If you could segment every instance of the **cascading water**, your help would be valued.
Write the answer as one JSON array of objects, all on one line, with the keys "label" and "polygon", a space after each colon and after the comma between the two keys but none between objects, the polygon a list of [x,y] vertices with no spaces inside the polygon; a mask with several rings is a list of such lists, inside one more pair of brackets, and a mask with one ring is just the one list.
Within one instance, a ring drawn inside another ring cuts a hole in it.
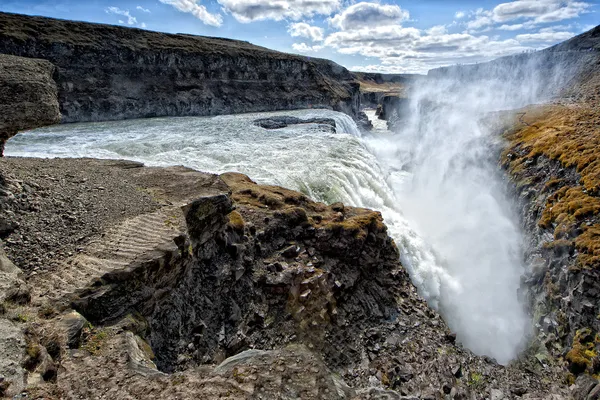
[{"label": "cascading water", "polygon": [[[517,300],[516,290],[520,273],[519,251],[520,235],[496,179],[489,149],[492,138],[477,120],[481,110],[465,109],[466,113],[458,113],[447,104],[423,110],[433,93],[430,89],[416,96],[410,118],[402,130],[395,133],[379,130],[362,135],[353,120],[345,114],[324,110],[311,110],[198,118],[165,118],[55,126],[18,135],[8,143],[5,154],[14,156],[126,158],[157,166],[181,164],[204,171],[216,172],[239,171],[259,182],[275,184],[302,191],[317,200],[329,203],[340,201],[351,205],[381,210],[392,235],[401,250],[402,258],[419,290],[432,306],[439,308],[465,345],[479,353],[490,355],[505,363],[515,356],[526,329],[525,317]],[[335,119],[338,133],[333,134],[325,127],[314,124],[303,124],[275,130],[267,130],[253,125],[252,120],[275,115],[290,115],[303,118],[322,117]]]}]

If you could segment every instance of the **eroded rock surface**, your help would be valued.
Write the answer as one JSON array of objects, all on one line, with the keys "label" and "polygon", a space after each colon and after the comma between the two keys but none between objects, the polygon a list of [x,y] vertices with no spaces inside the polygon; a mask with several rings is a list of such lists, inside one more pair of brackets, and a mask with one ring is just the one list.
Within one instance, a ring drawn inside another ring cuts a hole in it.
[{"label": "eroded rock surface", "polygon": [[[147,168],[127,162],[88,160],[34,160],[10,159],[2,160],[17,182],[38,179],[46,172],[25,167],[40,163],[48,169],[93,171],[105,177],[104,189],[94,192],[100,205],[120,198],[104,191],[150,194],[152,208],[129,208],[123,198],[124,214],[118,208],[106,207],[106,214],[116,220],[111,224],[101,215],[73,222],[72,229],[87,233],[74,254],[63,253],[56,264],[27,277],[33,293],[31,304],[6,303],[4,318],[16,326],[25,337],[25,350],[17,364],[24,366],[26,390],[31,397],[60,398],[150,398],[407,398],[428,399],[484,397],[507,398],[524,395],[531,399],[568,398],[569,394],[552,366],[542,366],[537,359],[527,356],[505,368],[488,358],[475,356],[459,344],[442,319],[418,296],[398,258],[398,252],[378,212],[335,204],[315,203],[302,194],[279,187],[258,185],[242,174],[210,175],[182,168]],[[64,183],[57,179],[32,190],[51,198],[65,189]],[[9,243],[25,266],[30,262],[26,254],[15,249],[28,244]],[[97,233],[85,230],[91,223],[98,227]],[[75,202],[76,187],[68,188]],[[33,216],[35,210],[21,210]]]},{"label": "eroded rock surface", "polygon": [[7,140],[19,131],[54,124],[60,122],[59,104],[57,94],[57,86],[53,79],[55,67],[47,61],[0,54],[0,156],[3,155],[4,147]]}]

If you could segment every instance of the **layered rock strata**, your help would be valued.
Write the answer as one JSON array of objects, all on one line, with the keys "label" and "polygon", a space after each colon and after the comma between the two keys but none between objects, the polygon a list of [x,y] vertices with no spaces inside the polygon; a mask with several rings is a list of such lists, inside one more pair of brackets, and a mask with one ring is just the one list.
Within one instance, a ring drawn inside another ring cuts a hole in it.
[{"label": "layered rock strata", "polygon": [[0,53],[47,60],[57,67],[56,79],[62,122],[80,122],[166,116],[197,116],[324,107],[356,116],[360,108],[359,85],[348,70],[330,61],[281,53],[240,41],[188,35],[175,35],[113,26],[0,13]]}]

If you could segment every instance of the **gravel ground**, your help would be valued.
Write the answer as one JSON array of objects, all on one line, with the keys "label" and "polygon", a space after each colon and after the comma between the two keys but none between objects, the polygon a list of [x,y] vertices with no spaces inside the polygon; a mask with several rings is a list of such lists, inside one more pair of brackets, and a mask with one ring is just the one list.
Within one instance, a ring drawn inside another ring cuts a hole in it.
[{"label": "gravel ground", "polygon": [[107,227],[129,217],[156,210],[160,205],[148,191],[143,190],[128,180],[131,175],[128,170],[142,165],[125,161],[106,161],[87,159],[59,159],[1,158],[0,163],[0,238],[4,241],[6,253],[15,264],[29,275],[54,268],[62,260],[76,252]]}]

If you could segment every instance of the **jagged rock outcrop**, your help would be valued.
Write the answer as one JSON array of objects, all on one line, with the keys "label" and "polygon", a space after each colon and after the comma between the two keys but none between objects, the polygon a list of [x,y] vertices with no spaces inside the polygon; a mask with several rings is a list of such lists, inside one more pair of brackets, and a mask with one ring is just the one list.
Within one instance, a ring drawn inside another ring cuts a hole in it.
[{"label": "jagged rock outcrop", "polygon": [[[596,378],[600,376],[600,210],[598,170],[600,132],[598,128],[600,116],[595,105],[578,104],[566,106],[529,107],[514,113],[508,120],[505,135],[507,147],[502,156],[502,164],[511,180],[519,205],[524,228],[527,233],[526,255],[529,268],[522,281],[522,296],[529,306],[538,332],[537,350],[542,358],[554,357],[560,362],[564,361],[569,373],[568,381],[574,382],[576,376],[588,374]],[[587,398],[585,394],[578,398]]]},{"label": "jagged rock outcrop", "polygon": [[279,129],[284,128],[290,125],[305,124],[314,124],[325,125],[329,126],[331,131],[334,133],[336,132],[336,123],[334,119],[328,118],[309,118],[303,119],[295,117],[287,116],[280,116],[276,117],[263,118],[258,119],[253,122],[256,125],[266,129]]},{"label": "jagged rock outcrop", "polygon": [[240,41],[187,35],[177,35],[113,26],[0,13],[0,53],[48,60],[57,67],[56,79],[63,122],[79,122],[165,116],[197,116],[321,107],[329,108],[355,116],[359,110],[359,85],[348,70],[330,61],[281,53]]},{"label": "jagged rock outcrop", "polygon": [[[3,317],[25,334],[26,344],[18,364],[24,367],[30,397],[233,398],[403,398],[432,399],[494,396],[498,398],[527,394],[530,399],[567,398],[566,390],[546,382],[561,382],[551,366],[544,367],[535,359],[526,357],[506,368],[485,357],[477,357],[461,346],[440,317],[419,296],[398,259],[398,252],[378,212],[338,204],[328,205],[313,202],[300,193],[273,186],[257,185],[244,175],[231,173],[217,176],[180,167],[150,168],[124,161],[6,159],[0,165],[20,183],[9,190],[30,187],[19,195],[19,205],[35,200],[36,209],[22,208],[20,221],[33,220],[44,231],[44,221],[30,216],[64,206],[54,201],[58,194],[69,194],[65,206],[85,201],[91,184],[95,203],[106,206],[103,214],[67,219],[70,229],[56,228],[79,239],[73,252],[69,243],[54,243],[55,264],[31,270],[34,256],[16,249],[32,247],[27,243],[8,241],[21,230],[21,224],[6,238],[14,254],[19,254],[33,292],[29,304],[6,303]],[[79,177],[88,175],[89,181],[82,184]]]},{"label": "jagged rock outcrop", "polygon": [[43,126],[58,123],[60,118],[56,84],[53,79],[55,68],[51,63],[43,60],[30,59],[0,54],[0,156],[3,155],[4,147],[7,140],[19,131]]}]

